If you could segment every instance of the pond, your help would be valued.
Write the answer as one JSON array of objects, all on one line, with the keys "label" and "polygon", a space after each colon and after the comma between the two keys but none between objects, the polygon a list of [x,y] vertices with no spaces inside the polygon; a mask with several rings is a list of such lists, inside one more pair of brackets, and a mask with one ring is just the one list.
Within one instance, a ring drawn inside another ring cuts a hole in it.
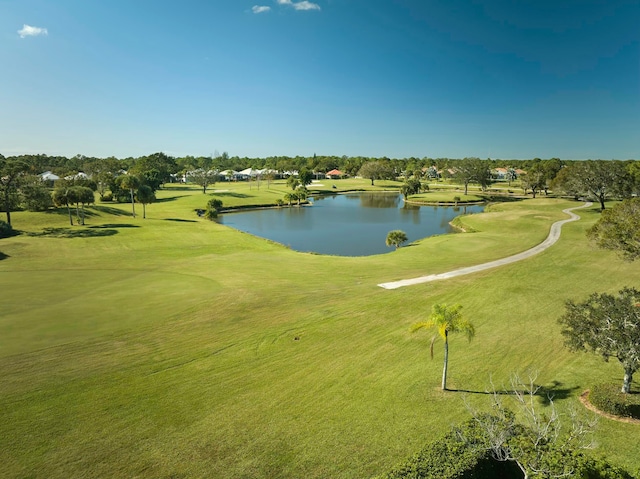
[{"label": "pond", "polygon": [[220,216],[219,222],[230,227],[281,243],[297,251],[344,256],[364,256],[385,253],[394,250],[386,246],[385,240],[389,231],[397,229],[404,231],[410,240],[405,244],[430,236],[453,232],[449,222],[458,215],[482,212],[485,207],[480,205],[454,207],[405,205],[400,194],[372,193],[359,193],[316,197],[313,201],[313,206],[254,210],[245,212],[227,213]]}]

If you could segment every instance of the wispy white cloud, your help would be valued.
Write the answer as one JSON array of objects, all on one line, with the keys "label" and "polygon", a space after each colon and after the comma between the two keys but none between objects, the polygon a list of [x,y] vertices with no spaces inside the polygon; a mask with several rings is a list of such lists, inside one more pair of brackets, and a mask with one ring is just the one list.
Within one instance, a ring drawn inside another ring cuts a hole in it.
[{"label": "wispy white cloud", "polygon": [[25,38],[28,36],[44,36],[48,35],[48,30],[45,28],[37,27],[24,24],[22,29],[17,32],[21,38]]},{"label": "wispy white cloud", "polygon": [[296,10],[320,10],[320,6],[318,4],[310,2],[306,0],[298,2],[292,3],[293,8]]},{"label": "wispy white cloud", "polygon": [[296,10],[320,10],[320,6],[317,4],[306,0],[295,2],[291,0],[276,0],[279,5],[287,5],[292,7]]},{"label": "wispy white cloud", "polygon": [[267,6],[263,6],[255,5],[252,8],[252,12],[255,14],[263,13],[267,12],[271,10],[271,7]]}]

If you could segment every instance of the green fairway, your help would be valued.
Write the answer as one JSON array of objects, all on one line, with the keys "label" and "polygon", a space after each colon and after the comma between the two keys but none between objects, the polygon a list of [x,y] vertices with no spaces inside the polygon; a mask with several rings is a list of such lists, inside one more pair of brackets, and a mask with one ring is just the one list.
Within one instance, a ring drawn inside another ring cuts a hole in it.
[{"label": "green fairway", "polygon": [[[180,185],[158,191],[159,202],[147,205],[147,219],[130,216],[131,204],[99,203],[89,209],[85,227],[69,227],[67,212],[12,213],[13,226],[23,234],[0,240],[0,459],[4,478],[61,478],[79,477],[150,478],[224,477],[229,478],[357,478],[377,475],[418,450],[422,445],[469,416],[464,399],[479,407],[490,404],[485,389],[507,384],[511,373],[538,370],[538,383],[553,391],[558,408],[581,407],[577,396],[596,381],[622,381],[622,369],[616,361],[605,363],[594,355],[571,353],[563,347],[558,320],[566,298],[580,300],[593,292],[614,292],[626,285],[639,287],[639,265],[622,262],[614,253],[593,249],[584,232],[600,215],[595,207],[578,211],[582,220],[565,225],[559,243],[531,259],[477,274],[390,291],[377,287],[378,283],[436,273],[490,261],[528,249],[545,239],[553,222],[567,217],[561,210],[579,203],[545,198],[491,205],[486,212],[457,220],[468,233],[431,237],[384,255],[351,258],[305,254],[197,217],[195,210],[220,197],[227,207],[272,205],[288,191],[283,181],[255,184],[217,182],[205,195],[200,188]],[[410,324],[426,319],[434,302],[459,303],[476,328],[476,337],[469,345],[462,336],[450,339],[449,387],[471,392],[441,392],[442,347],[429,360],[429,333],[409,333]],[[596,454],[606,454],[614,463],[636,470],[640,467],[640,427],[601,419],[596,432]],[[310,191],[397,190],[401,182],[355,180],[323,180],[309,186]]]}]

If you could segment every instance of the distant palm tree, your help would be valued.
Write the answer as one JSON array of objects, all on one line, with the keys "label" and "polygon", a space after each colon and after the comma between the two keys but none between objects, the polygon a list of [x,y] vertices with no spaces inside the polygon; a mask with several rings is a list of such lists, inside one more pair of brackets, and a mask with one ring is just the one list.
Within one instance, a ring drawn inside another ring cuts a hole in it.
[{"label": "distant palm tree", "polygon": [[147,185],[143,184],[138,187],[136,194],[136,198],[143,206],[143,219],[146,219],[146,204],[151,203],[156,200],[155,194],[152,188]]},{"label": "distant palm tree", "polygon": [[[433,327],[437,328],[439,335],[444,339],[444,363],[442,379],[442,390],[447,390],[446,385],[448,362],[448,334],[460,332],[465,334],[470,342],[475,334],[474,326],[467,320],[463,317],[461,312],[462,306],[458,304],[451,306],[444,304],[435,304],[427,321],[414,324],[411,328],[411,333],[422,329],[429,329]],[[434,335],[431,344],[431,357],[433,360],[433,346],[437,335]]]},{"label": "distant palm tree", "polygon": [[394,230],[389,232],[386,238],[386,246],[395,246],[397,250],[400,246],[400,245],[408,240],[406,233],[400,230]]},{"label": "distant palm tree", "polygon": [[56,206],[66,206],[68,211],[70,225],[73,226],[73,220],[71,212],[72,194],[69,187],[59,187],[54,190],[52,197],[53,201]]},{"label": "distant palm tree", "polygon": [[120,177],[120,184],[121,188],[129,190],[130,194],[130,197],[132,205],[132,215],[135,219],[136,216],[135,211],[135,206],[134,191],[139,187],[141,183],[138,177],[133,175],[124,175]]}]

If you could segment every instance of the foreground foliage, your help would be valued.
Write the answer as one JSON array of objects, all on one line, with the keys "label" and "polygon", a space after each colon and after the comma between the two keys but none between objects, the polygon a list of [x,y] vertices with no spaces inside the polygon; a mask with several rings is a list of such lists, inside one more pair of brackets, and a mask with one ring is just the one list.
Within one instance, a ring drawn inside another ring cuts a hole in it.
[{"label": "foreground foliage", "polygon": [[[497,459],[492,453],[491,438],[487,436],[486,431],[476,419],[471,419],[459,426],[453,428],[446,434],[435,441],[430,443],[412,457],[396,466],[388,472],[377,477],[379,479],[512,479],[520,478],[529,479],[547,479],[565,477],[571,477],[577,479],[635,479],[628,471],[612,465],[605,460],[593,458],[575,450],[564,450],[559,447],[546,448],[544,459],[547,470],[537,472],[529,470],[526,474],[512,461]],[[527,428],[511,420],[503,427],[510,431],[502,447],[516,447],[528,434]],[[498,423],[504,418],[488,415],[482,419]]]}]

